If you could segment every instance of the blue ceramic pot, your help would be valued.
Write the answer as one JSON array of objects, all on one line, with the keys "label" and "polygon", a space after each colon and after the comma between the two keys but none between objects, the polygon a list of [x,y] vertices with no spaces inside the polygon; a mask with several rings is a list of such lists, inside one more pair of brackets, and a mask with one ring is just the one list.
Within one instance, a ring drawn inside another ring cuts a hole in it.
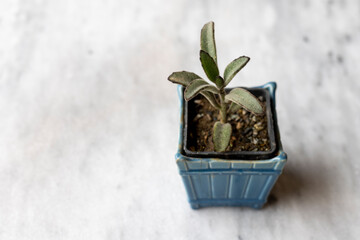
[{"label": "blue ceramic pot", "polygon": [[222,157],[217,158],[213,156],[211,158],[186,156],[184,152],[184,123],[185,101],[183,97],[183,87],[179,86],[178,91],[180,102],[180,131],[178,151],[175,156],[177,165],[185,187],[190,205],[194,209],[211,206],[246,206],[256,208],[260,208],[266,203],[267,198],[279,175],[280,175],[287,160],[287,156],[282,147],[277,122],[275,107],[275,98],[276,82],[271,82],[257,88],[266,89],[270,94],[273,120],[275,135],[277,139],[277,151],[270,157],[265,159],[251,160],[244,158],[227,159]]}]

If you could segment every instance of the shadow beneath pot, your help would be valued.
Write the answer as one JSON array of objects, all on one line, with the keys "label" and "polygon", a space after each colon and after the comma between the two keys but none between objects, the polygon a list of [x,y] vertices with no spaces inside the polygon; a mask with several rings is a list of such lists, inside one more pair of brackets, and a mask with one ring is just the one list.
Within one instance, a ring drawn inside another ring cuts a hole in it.
[{"label": "shadow beneath pot", "polygon": [[279,176],[278,181],[277,181],[268,198],[268,200],[265,206],[263,207],[268,207],[274,205],[278,203],[279,199],[282,201],[287,201],[287,199],[295,198],[299,198],[301,195],[301,191],[299,191],[305,187],[304,183],[296,172],[291,169],[285,167],[283,173]]},{"label": "shadow beneath pot", "polygon": [[285,167],[283,171],[271,192],[265,205],[264,208],[271,207],[286,203],[293,203],[297,205],[305,205],[309,203],[328,201],[328,197],[330,192],[330,180],[331,176],[335,176],[334,169],[333,169],[323,161],[318,161],[321,159],[329,159],[327,158],[318,156],[313,158],[299,159],[291,158],[289,163]]}]

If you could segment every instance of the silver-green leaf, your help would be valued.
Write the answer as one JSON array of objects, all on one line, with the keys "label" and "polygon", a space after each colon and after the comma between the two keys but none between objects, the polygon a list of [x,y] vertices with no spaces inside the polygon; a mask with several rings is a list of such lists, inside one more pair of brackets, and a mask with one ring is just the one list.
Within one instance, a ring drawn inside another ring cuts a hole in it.
[{"label": "silver-green leaf", "polygon": [[184,92],[184,97],[186,101],[188,101],[195,97],[196,95],[200,93],[200,91],[206,91],[214,93],[218,93],[219,91],[216,87],[211,85],[204,80],[202,79],[195,79],[187,86]]},{"label": "silver-green leaf", "polygon": [[224,72],[225,87],[227,85],[241,69],[249,62],[250,58],[245,56],[242,56],[232,61],[226,68]]},{"label": "silver-green leaf", "polygon": [[201,50],[202,50],[208,53],[213,59],[216,64],[217,64],[217,60],[216,47],[214,33],[214,22],[208,22],[208,23],[204,25],[201,31]]},{"label": "silver-green leaf", "polygon": [[214,94],[210,92],[206,91],[201,91],[200,94],[204,96],[214,108],[219,109],[220,109],[220,105]]},{"label": "silver-green leaf", "polygon": [[200,50],[200,60],[205,73],[209,79],[210,80],[214,83],[216,83],[216,80],[219,75],[219,71],[217,65],[212,57],[206,52],[202,50]]},{"label": "silver-green leaf", "polygon": [[216,78],[216,82],[215,83],[219,90],[220,89],[224,86],[224,80],[221,76],[217,76]]},{"label": "silver-green leaf", "polygon": [[242,108],[240,105],[236,104],[233,102],[232,101],[228,110],[229,113],[234,113],[238,111]]},{"label": "silver-green leaf", "polygon": [[232,128],[230,123],[222,123],[219,121],[215,123],[213,129],[213,140],[215,151],[220,152],[224,152],[229,144],[232,131]]},{"label": "silver-green leaf", "polygon": [[252,94],[248,91],[242,88],[236,88],[232,90],[231,89],[230,93],[225,96],[225,100],[233,102],[239,105],[245,109],[257,115],[259,115],[263,113],[263,107],[260,101]]},{"label": "silver-green leaf", "polygon": [[171,74],[168,78],[168,80],[174,83],[179,84],[180,84],[186,87],[187,86],[194,80],[196,79],[200,79],[202,77],[200,77],[194,73],[185,71],[180,71],[182,72],[175,72]]}]

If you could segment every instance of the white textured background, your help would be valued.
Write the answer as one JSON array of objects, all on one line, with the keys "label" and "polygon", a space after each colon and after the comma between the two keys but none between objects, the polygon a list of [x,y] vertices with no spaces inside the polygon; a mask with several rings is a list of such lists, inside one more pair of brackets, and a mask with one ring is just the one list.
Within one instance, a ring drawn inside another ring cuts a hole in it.
[{"label": "white textured background", "polygon": [[[356,0],[300,1],[257,0],[253,1],[189,1],[145,0],[139,1],[105,0],[1,0],[0,5],[0,240],[107,239],[235,239],[358,239],[360,234],[360,97],[360,2]],[[232,60],[241,55],[248,55],[253,59],[234,80],[233,85],[253,86],[272,81],[278,82],[277,103],[278,118],[284,147],[289,156],[289,161],[272,194],[277,199],[262,210],[243,208],[211,208],[195,211],[190,209],[174,159],[178,137],[178,103],[175,86],[165,80],[171,72],[181,70],[193,71],[203,75],[198,58],[200,28],[209,20],[215,21],[219,63],[221,70]]]}]

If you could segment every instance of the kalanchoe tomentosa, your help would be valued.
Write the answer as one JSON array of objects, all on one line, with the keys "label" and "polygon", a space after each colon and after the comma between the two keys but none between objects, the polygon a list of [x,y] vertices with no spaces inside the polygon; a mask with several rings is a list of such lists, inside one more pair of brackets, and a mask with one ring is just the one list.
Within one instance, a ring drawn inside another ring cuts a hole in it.
[{"label": "kalanchoe tomentosa", "polygon": [[213,129],[213,139],[215,151],[220,152],[225,151],[229,143],[232,131],[231,123],[227,123],[227,112],[234,107],[241,107],[257,115],[263,114],[263,107],[256,97],[246,90],[242,88],[237,88],[233,89],[228,93],[225,92],[225,88],[239,71],[247,64],[250,58],[245,56],[240,57],[232,61],[226,68],[222,77],[220,76],[217,64],[217,58],[214,34],[214,22],[210,22],[205,24],[201,31],[201,41],[200,60],[205,73],[210,81],[216,85],[210,84],[199,76],[194,73],[184,71],[172,73],[168,78],[168,80],[174,83],[183,85],[185,88],[184,97],[187,102],[199,94],[203,95],[210,103],[214,107],[220,111],[220,121],[215,122]]}]

